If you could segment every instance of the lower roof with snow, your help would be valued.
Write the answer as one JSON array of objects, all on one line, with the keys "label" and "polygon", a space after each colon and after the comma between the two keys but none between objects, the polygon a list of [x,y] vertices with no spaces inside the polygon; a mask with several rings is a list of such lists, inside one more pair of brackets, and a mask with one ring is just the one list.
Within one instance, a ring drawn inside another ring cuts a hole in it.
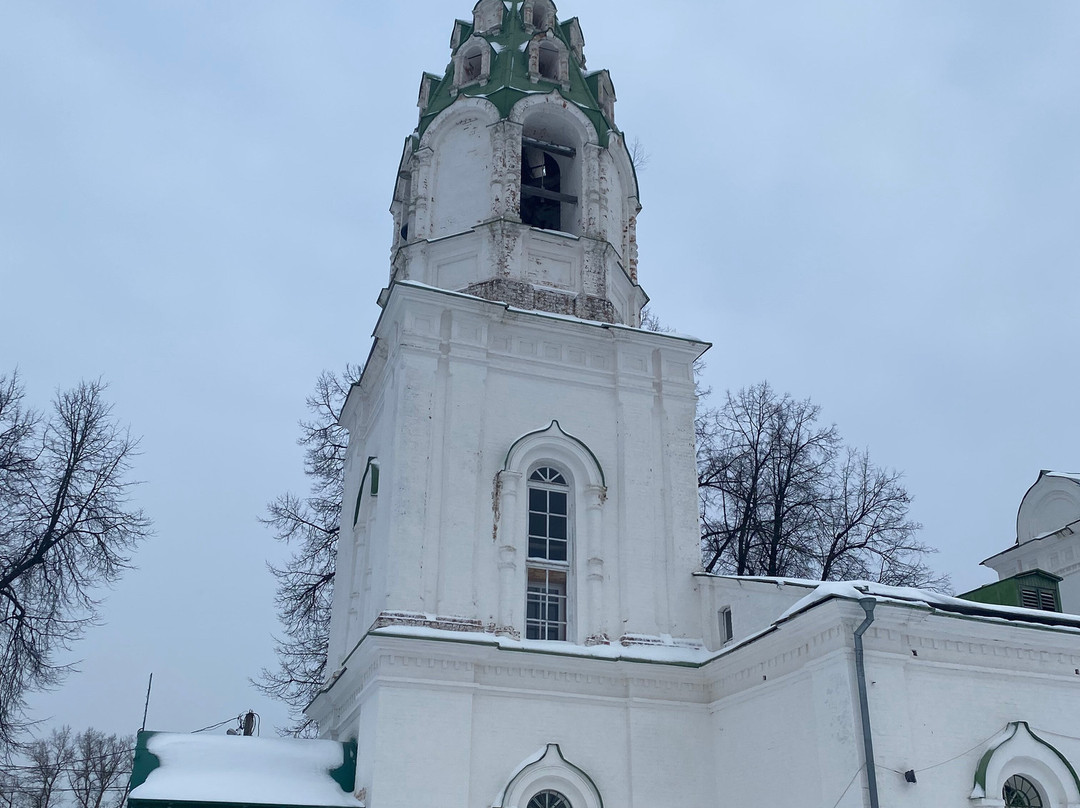
[{"label": "lower roof with snow", "polygon": [[357,747],[355,742],[343,743],[326,740],[270,739],[251,737],[145,732],[138,734],[129,798],[131,808],[193,808],[231,806],[272,806],[276,808],[362,808],[362,804],[354,795]]}]

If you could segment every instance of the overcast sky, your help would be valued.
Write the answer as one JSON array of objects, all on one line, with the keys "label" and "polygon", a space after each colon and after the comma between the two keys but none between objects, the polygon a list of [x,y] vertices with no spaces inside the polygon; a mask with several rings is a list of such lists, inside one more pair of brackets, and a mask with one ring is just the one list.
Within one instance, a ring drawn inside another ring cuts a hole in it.
[{"label": "overcast sky", "polygon": [[[32,700],[37,717],[124,733],[139,727],[147,675],[156,674],[148,726],[189,731],[253,707],[269,726],[285,723],[285,711],[256,693],[246,680],[272,661],[273,585],[264,565],[282,554],[255,518],[279,491],[304,489],[296,424],[318,372],[365,359],[386,275],[392,226],[388,211],[402,141],[416,124],[415,100],[422,70],[443,72],[454,17],[469,17],[471,0],[373,3],[368,0],[0,0],[0,373],[18,366],[33,401],[43,406],[56,388],[99,375],[110,381],[117,412],[143,438],[138,498],[158,530],[106,603],[103,620],[72,652],[82,668],[59,692]],[[763,380],[797,397],[811,397],[853,446],[868,447],[875,461],[904,471],[924,540],[942,550],[933,562],[962,592],[994,578],[978,562],[1014,541],[1016,507],[1041,468],[1080,471],[1076,314],[1080,309],[1080,4],[1073,0],[666,0],[562,0],[560,18],[581,17],[590,69],[610,68],[619,95],[618,124],[652,155],[641,177],[640,278],[664,324],[712,342],[705,381],[718,395]]]}]

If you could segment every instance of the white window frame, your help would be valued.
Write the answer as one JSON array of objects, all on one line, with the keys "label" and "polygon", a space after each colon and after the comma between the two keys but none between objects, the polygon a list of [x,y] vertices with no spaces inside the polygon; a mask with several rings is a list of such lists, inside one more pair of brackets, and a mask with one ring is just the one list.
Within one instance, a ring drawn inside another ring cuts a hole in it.
[{"label": "white window frame", "polygon": [[[526,482],[526,586],[525,639],[566,641],[570,635],[571,594],[573,583],[571,573],[574,544],[573,537],[573,488],[571,476],[555,463],[541,461],[530,469]],[[551,558],[551,521],[552,517],[565,519],[565,538],[564,559]],[[545,497],[545,511],[534,511],[532,507],[533,491],[562,494],[565,498],[565,514],[557,514],[550,509],[550,497]],[[543,539],[546,544],[543,555],[532,555],[531,548],[534,538],[532,527],[533,516],[542,513],[547,520]],[[561,601],[556,620],[551,620],[546,616],[553,597]],[[553,472],[561,482],[533,479],[544,471]],[[551,580],[552,575],[562,578],[562,592],[553,594]],[[535,575],[544,575],[544,588],[538,592],[533,585]],[[530,618],[530,606],[539,606],[539,618]],[[551,637],[553,625],[555,637]]]}]

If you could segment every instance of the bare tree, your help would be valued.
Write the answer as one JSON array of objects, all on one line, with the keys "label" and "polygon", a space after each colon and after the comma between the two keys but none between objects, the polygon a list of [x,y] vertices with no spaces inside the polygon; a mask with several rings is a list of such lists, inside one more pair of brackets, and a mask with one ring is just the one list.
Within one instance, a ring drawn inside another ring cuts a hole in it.
[{"label": "bare tree", "polygon": [[300,736],[312,735],[316,729],[302,712],[320,688],[327,656],[330,616],[343,491],[343,473],[348,433],[336,422],[351,385],[360,379],[361,367],[348,364],[340,374],[324,371],[317,381],[315,391],[306,401],[313,419],[300,422],[299,444],[305,447],[305,472],[312,484],[307,498],[287,492],[270,502],[262,522],[273,530],[276,538],[294,548],[287,565],[269,567],[277,582],[275,601],[285,635],[276,638],[277,669],[264,669],[255,684],[263,692],[288,704],[295,724],[284,732]]},{"label": "bare tree", "polygon": [[911,497],[903,486],[901,473],[875,466],[870,460],[868,452],[848,449],[842,463],[835,467],[830,479],[831,496],[819,505],[815,536],[814,557],[822,579],[864,579],[894,585],[912,585],[941,590],[948,589],[948,576],[937,576],[926,563],[926,556],[935,551],[917,539],[921,525],[908,517]]},{"label": "bare tree", "polygon": [[114,734],[107,735],[91,727],[75,736],[73,743],[73,760],[68,770],[68,779],[73,797],[78,808],[113,808],[122,804],[126,795],[126,784],[130,771],[134,741],[131,736],[121,737]]},{"label": "bare tree", "polygon": [[651,156],[644,145],[640,138],[635,137],[628,150],[632,164],[636,172],[640,174],[645,170],[651,160]]},{"label": "bare tree", "polygon": [[115,582],[130,563],[129,552],[150,533],[150,521],[130,501],[132,482],[126,477],[137,443],[113,418],[102,381],[86,382],[57,394],[50,413],[44,415],[25,407],[22,385],[15,375],[0,377],[0,746],[11,743],[24,726],[23,709],[27,692],[56,685],[70,667],[57,661],[55,655],[81,636],[96,617],[96,588]]},{"label": "bare tree", "polygon": [[920,525],[908,518],[910,497],[901,483],[901,475],[875,466],[866,451],[843,450],[836,426],[819,424],[820,409],[809,400],[800,401],[777,393],[765,382],[728,395],[720,409],[703,411],[698,417],[697,430],[703,561],[706,571],[743,575],[790,576],[825,580],[860,578],[901,585],[945,587],[948,579],[934,576],[924,559],[933,550],[916,539]]},{"label": "bare tree", "polygon": [[36,740],[27,745],[24,757],[27,763],[20,778],[21,804],[27,808],[54,808],[62,804],[63,776],[72,764],[75,756],[71,727],[65,726],[59,730],[53,729],[49,737]]}]

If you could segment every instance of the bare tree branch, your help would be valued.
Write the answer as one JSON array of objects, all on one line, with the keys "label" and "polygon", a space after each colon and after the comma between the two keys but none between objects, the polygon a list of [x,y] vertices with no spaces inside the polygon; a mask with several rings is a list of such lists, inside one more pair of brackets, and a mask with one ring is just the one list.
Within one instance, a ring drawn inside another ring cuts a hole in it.
[{"label": "bare tree branch", "polygon": [[718,410],[702,410],[697,419],[698,465],[703,564],[706,571],[742,575],[784,576],[835,579],[869,579],[892,584],[945,589],[949,579],[934,574],[924,560],[934,550],[916,539],[920,525],[907,517],[911,500],[900,474],[874,466],[866,451],[844,450],[836,426],[819,424],[820,409],[809,400],[797,401],[786,395],[780,396],[765,382],[729,395]]},{"label": "bare tree branch", "polygon": [[348,364],[340,374],[323,371],[306,403],[313,417],[300,423],[301,435],[297,442],[305,448],[305,472],[312,484],[306,499],[287,492],[268,504],[266,516],[260,520],[273,531],[276,539],[294,548],[292,558],[282,567],[269,566],[277,582],[275,601],[284,634],[276,639],[277,668],[263,670],[254,684],[263,692],[288,704],[294,723],[284,734],[301,736],[312,735],[316,729],[302,713],[321,685],[327,654],[329,626],[343,491],[343,472],[348,433],[336,422],[351,385],[360,378],[361,367]]},{"label": "bare tree branch", "polygon": [[0,376],[0,745],[12,744],[25,725],[23,713],[26,693],[56,685],[70,667],[56,661],[56,653],[66,649],[96,620],[97,589],[115,582],[130,565],[130,553],[150,532],[150,521],[130,501],[132,482],[127,477],[138,443],[113,419],[111,405],[104,400],[105,385],[101,382],[83,382],[71,390],[59,392],[47,417],[23,407],[23,390],[16,376]]}]

